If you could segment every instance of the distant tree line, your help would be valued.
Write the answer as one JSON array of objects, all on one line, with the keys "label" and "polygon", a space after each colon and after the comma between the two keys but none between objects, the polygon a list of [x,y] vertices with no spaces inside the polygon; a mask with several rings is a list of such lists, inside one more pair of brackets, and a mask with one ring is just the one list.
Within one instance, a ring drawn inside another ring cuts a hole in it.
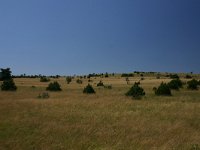
[{"label": "distant tree line", "polygon": [[12,75],[12,78],[55,78],[55,79],[60,77],[60,75],[51,76],[39,75],[29,75],[24,74],[20,75]]},{"label": "distant tree line", "polygon": [[134,74],[155,74],[159,72],[151,72],[153,71],[149,72],[138,71],[134,71]]},{"label": "distant tree line", "polygon": [[110,76],[110,75],[113,76],[115,75],[115,73],[109,74],[107,71],[104,75],[104,73],[97,74],[93,73],[94,74],[89,74],[88,73],[87,78],[96,77],[105,77],[106,78]]},{"label": "distant tree line", "polygon": [[134,74],[132,73],[122,73],[121,77],[134,77]]}]

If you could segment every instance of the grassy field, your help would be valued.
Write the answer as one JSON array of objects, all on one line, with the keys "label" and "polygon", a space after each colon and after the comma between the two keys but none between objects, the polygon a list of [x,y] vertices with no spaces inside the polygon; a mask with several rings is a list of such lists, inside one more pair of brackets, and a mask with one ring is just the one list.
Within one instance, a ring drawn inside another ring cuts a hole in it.
[{"label": "grassy field", "polygon": [[[37,96],[44,91],[49,83],[41,83],[39,79],[27,79],[23,78],[15,79],[15,82],[18,87],[17,92],[6,92],[0,91],[0,150],[59,150],[63,149],[70,150],[149,150],[190,150],[194,150],[200,148],[200,91],[190,91],[185,87],[179,91],[172,91],[173,96],[168,97],[162,96],[155,96],[152,88],[159,85],[163,81],[169,83],[170,79],[163,78],[159,79],[149,76],[142,81],[140,86],[144,88],[146,95],[140,100],[134,100],[124,95],[131,86],[126,84],[125,78],[118,77],[100,78],[92,78],[93,82],[91,83],[96,90],[96,94],[92,95],[83,94],[82,90],[88,83],[87,79],[83,79],[83,84],[77,84],[74,79],[71,84],[67,84],[65,78],[53,79],[51,81],[56,80],[60,83],[63,90],[60,92],[49,92],[50,98],[46,99],[38,99]],[[112,84],[113,89],[106,89],[94,86],[101,80],[106,84]],[[140,77],[129,78],[131,84],[140,79]]]}]

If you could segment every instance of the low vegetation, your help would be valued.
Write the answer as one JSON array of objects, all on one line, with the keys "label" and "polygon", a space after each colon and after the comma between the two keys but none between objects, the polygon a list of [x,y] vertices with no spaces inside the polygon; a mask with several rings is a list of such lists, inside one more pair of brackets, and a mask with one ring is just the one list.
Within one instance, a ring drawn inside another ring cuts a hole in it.
[{"label": "low vegetation", "polygon": [[97,87],[102,86],[104,86],[103,82],[101,80],[98,84],[97,82]]},{"label": "low vegetation", "polygon": [[172,95],[171,92],[169,85],[165,83],[161,83],[159,87],[158,88],[154,88],[155,94],[155,95],[162,96],[160,95],[165,96],[171,96]]},{"label": "low vegetation", "polygon": [[192,79],[192,76],[190,75],[186,75],[185,78],[188,79]]},{"label": "low vegetation", "polygon": [[[74,76],[70,85],[66,85],[66,77],[51,78],[51,83],[58,82],[62,87],[62,91],[58,92],[53,92],[45,91],[49,83],[40,82],[40,76],[36,78],[28,78],[22,77],[13,79],[17,88],[17,92],[8,92],[0,91],[0,149],[4,150],[11,149],[17,150],[42,149],[52,150],[57,149],[68,149],[79,150],[84,149],[126,150],[161,149],[190,150],[198,150],[200,146],[200,121],[199,117],[200,111],[200,90],[189,90],[187,82],[192,80],[185,79],[185,74],[178,74],[182,82],[186,83],[179,91],[171,90],[173,96],[156,96],[152,90],[153,86],[156,92],[159,88],[161,82],[169,87],[169,83],[174,79],[167,78],[165,73],[160,73],[161,79],[156,79],[157,73],[151,74],[143,73],[146,80],[140,81],[141,72],[133,77],[129,77],[131,82],[127,85],[124,78],[121,78],[121,74],[116,74],[107,78],[103,75],[91,77],[90,87],[94,90],[96,94],[87,95],[82,93],[85,86],[85,93],[89,93],[88,82],[87,76],[82,78],[79,76]],[[142,100],[131,100],[136,98],[130,95],[130,98],[124,95],[134,86],[144,92],[135,92],[140,93],[146,92],[144,94],[139,94]],[[199,84],[200,75],[193,74],[192,77],[198,81],[198,88]],[[100,80],[104,84],[104,88],[95,87]],[[83,83],[79,85],[76,82],[77,79],[81,79]],[[111,87],[112,90],[108,90],[107,87]],[[1,80],[0,84],[4,84]]]},{"label": "low vegetation", "polygon": [[50,79],[44,76],[43,75],[40,79],[40,82],[49,82],[50,80]]},{"label": "low vegetation", "polygon": [[84,88],[83,93],[89,94],[93,94],[96,93],[93,87],[89,84]]},{"label": "low vegetation", "polygon": [[80,79],[78,79],[75,81],[79,84],[82,84],[84,82]]},{"label": "low vegetation", "polygon": [[179,79],[179,78],[178,74],[171,74],[168,76],[172,79]]},{"label": "low vegetation", "polygon": [[104,85],[104,88],[107,89],[112,89],[112,85]]},{"label": "low vegetation", "polygon": [[68,76],[69,77],[66,77],[67,84],[70,84],[72,81],[72,77]]},{"label": "low vegetation", "polygon": [[197,90],[198,88],[199,82],[195,79],[192,80],[187,82],[188,85],[187,88],[193,90]]},{"label": "low vegetation", "polygon": [[4,80],[1,86],[1,90],[4,91],[16,91],[17,89],[17,87],[14,82],[13,79],[7,79],[9,80]]},{"label": "low vegetation", "polygon": [[183,84],[181,80],[179,79],[175,79],[171,80],[168,84],[169,88],[175,90],[180,90],[178,89],[183,87]]},{"label": "low vegetation", "polygon": [[136,99],[138,99],[145,95],[144,89],[140,87],[137,83],[135,83],[126,94],[126,96],[131,96]]},{"label": "low vegetation", "polygon": [[46,90],[51,91],[61,91],[62,90],[60,84],[56,81],[51,83],[50,83],[46,89]]},{"label": "low vegetation", "polygon": [[50,97],[49,94],[50,93],[44,92],[42,94],[41,92],[38,96],[39,99],[46,99]]}]

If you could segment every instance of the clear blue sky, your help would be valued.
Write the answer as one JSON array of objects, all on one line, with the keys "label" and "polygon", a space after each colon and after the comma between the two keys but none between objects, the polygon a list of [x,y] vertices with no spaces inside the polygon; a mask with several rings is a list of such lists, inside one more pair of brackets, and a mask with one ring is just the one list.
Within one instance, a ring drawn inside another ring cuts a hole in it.
[{"label": "clear blue sky", "polygon": [[57,74],[65,75],[74,74],[80,74],[108,72],[116,72],[147,71],[174,72],[192,72],[200,73],[200,0],[0,0],[0,68],[10,67],[14,74],[44,74],[48,75]]}]

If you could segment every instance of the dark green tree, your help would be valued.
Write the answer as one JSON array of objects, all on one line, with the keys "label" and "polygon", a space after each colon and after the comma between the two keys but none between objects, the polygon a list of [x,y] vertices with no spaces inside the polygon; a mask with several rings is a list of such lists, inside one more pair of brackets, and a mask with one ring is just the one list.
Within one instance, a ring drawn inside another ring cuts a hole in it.
[{"label": "dark green tree", "polygon": [[139,84],[135,83],[126,94],[126,96],[132,96],[132,97],[137,99],[140,98],[142,98],[140,97],[145,95],[144,89],[139,86]]},{"label": "dark green tree", "polygon": [[159,96],[160,95],[169,96],[173,95],[171,93],[170,87],[167,85],[169,84],[163,83],[162,82],[158,88],[154,88],[155,94]]},{"label": "dark green tree", "polygon": [[175,79],[171,80],[168,84],[168,85],[170,89],[179,90],[179,88],[182,88],[183,84],[181,80],[179,79]]},{"label": "dark green tree", "polygon": [[1,86],[1,90],[4,91],[16,91],[17,89],[17,88],[12,78],[10,79],[4,80]]},{"label": "dark green tree", "polygon": [[61,91],[62,90],[60,84],[56,81],[54,82],[49,84],[47,88],[46,89],[46,90],[51,91]]},{"label": "dark green tree", "polygon": [[0,81],[8,80],[12,78],[11,75],[11,73],[10,68],[6,68],[6,69],[1,68],[0,77]]},{"label": "dark green tree", "polygon": [[199,82],[195,79],[192,80],[187,82],[188,85],[187,88],[193,90],[197,90],[198,88]]},{"label": "dark green tree", "polygon": [[95,94],[95,89],[94,91],[93,87],[89,84],[84,88],[83,93],[90,94]]}]

